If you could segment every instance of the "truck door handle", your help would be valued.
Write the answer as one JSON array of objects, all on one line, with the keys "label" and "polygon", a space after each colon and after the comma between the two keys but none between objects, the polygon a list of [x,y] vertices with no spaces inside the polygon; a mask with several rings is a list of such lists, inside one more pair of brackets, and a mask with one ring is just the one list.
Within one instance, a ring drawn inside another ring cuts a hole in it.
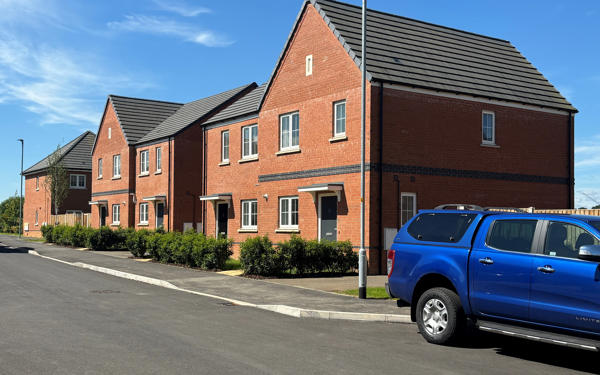
[{"label": "truck door handle", "polygon": [[479,262],[483,264],[490,265],[494,263],[494,262],[491,258],[487,257],[485,258],[483,258],[479,259]]},{"label": "truck door handle", "polygon": [[546,266],[537,267],[537,270],[544,273],[553,273],[556,271],[549,265],[544,265]]}]

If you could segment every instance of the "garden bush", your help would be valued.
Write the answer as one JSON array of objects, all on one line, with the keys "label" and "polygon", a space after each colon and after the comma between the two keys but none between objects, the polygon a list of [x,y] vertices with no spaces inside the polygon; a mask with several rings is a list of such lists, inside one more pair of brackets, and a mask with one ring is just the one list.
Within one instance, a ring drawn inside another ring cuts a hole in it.
[{"label": "garden bush", "polygon": [[147,248],[147,243],[148,237],[152,234],[148,230],[144,229],[136,231],[130,231],[127,235],[126,242],[126,248],[131,252],[133,256],[141,258],[146,254]]},{"label": "garden bush", "polygon": [[41,229],[42,235],[44,238],[46,242],[52,243],[53,241],[53,232],[54,226],[50,225],[43,225]]},{"label": "garden bush", "polygon": [[245,274],[268,276],[278,275],[282,270],[282,265],[279,258],[279,254],[275,250],[271,241],[267,236],[259,237],[249,237],[240,245],[240,262]]}]

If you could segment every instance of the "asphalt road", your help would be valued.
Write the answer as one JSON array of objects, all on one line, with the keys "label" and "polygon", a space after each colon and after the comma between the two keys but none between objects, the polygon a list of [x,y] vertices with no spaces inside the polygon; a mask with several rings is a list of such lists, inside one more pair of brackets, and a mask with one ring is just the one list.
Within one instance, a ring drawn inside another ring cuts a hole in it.
[{"label": "asphalt road", "polygon": [[460,347],[442,347],[425,343],[413,325],[298,319],[256,309],[225,305],[215,300],[122,279],[66,265],[4,248],[0,248],[0,374],[263,374],[355,374],[437,374],[557,374],[600,371],[599,354],[490,335],[474,336],[470,344]]}]

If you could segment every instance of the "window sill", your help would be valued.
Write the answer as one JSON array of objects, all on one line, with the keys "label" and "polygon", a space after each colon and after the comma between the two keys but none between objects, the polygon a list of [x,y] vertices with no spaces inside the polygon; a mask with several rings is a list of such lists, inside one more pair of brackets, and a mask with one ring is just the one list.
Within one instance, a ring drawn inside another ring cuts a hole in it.
[{"label": "window sill", "polygon": [[84,190],[87,188],[85,187],[69,187],[69,189],[80,190]]},{"label": "window sill", "polygon": [[146,173],[142,173],[137,176],[139,177],[144,177],[149,176],[149,172],[144,172]]},{"label": "window sill", "polygon": [[112,180],[117,180],[121,179],[121,178],[120,174],[119,176],[115,176],[110,179]]},{"label": "window sill", "polygon": [[275,230],[275,233],[300,233],[300,230],[297,228],[279,228]]},{"label": "window sill", "polygon": [[96,178],[98,179],[96,180],[101,180],[104,178],[101,176]]},{"label": "window sill", "polygon": [[158,175],[162,174],[162,170],[157,170],[154,174],[154,175]]},{"label": "window sill", "polygon": [[329,139],[329,142],[332,143],[338,142],[345,141],[348,139],[346,135],[341,135],[339,136],[335,136]]},{"label": "window sill", "polygon": [[243,229],[238,229],[238,233],[258,233],[258,229],[242,228]]},{"label": "window sill", "polygon": [[120,222],[115,222],[117,223],[111,223],[110,226],[112,227],[116,227],[120,226]]},{"label": "window sill", "polygon": [[138,223],[137,226],[149,226],[149,224],[147,223]]},{"label": "window sill", "polygon": [[281,150],[275,153],[276,156],[299,153],[301,152],[301,150],[298,146],[297,148],[294,148]]},{"label": "window sill", "polygon": [[250,162],[257,161],[259,160],[258,156],[252,156],[254,157],[243,158],[238,161],[238,163],[245,163]]},{"label": "window sill", "polygon": [[230,165],[230,162],[228,161],[224,161],[220,163],[219,162],[218,166],[226,166]]},{"label": "window sill", "polygon": [[482,147],[499,148],[500,148],[500,146],[496,144],[490,143],[481,143],[480,146]]}]

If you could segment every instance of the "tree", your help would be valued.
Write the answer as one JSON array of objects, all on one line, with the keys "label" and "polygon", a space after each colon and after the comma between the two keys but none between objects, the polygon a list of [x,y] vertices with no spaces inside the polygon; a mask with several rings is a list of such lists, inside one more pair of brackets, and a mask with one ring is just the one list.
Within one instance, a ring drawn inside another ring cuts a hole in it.
[{"label": "tree", "polygon": [[593,209],[600,209],[600,205],[596,205],[591,208]]},{"label": "tree", "polygon": [[66,170],[64,166],[60,149],[58,145],[56,151],[51,154],[48,158],[48,166],[46,171],[47,173],[44,184],[44,188],[49,192],[54,208],[55,215],[58,215],[59,209],[61,205],[67,197],[69,187],[69,183]]},{"label": "tree", "polygon": [[16,195],[5,200],[0,203],[0,232],[9,233],[18,233],[20,217],[19,216],[19,211],[20,197]]}]

